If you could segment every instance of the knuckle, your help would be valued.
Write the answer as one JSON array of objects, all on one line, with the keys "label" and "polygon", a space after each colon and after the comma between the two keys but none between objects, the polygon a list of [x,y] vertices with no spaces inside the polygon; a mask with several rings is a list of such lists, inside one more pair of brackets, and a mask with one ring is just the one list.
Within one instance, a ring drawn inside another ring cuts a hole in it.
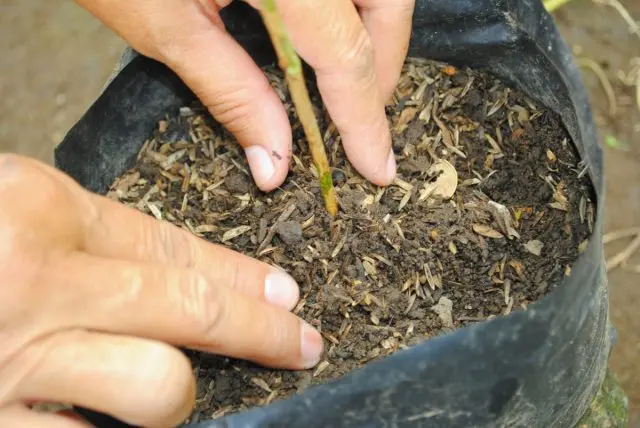
[{"label": "knuckle", "polygon": [[65,188],[53,177],[37,168],[28,160],[19,156],[11,155],[0,155],[0,204],[3,208],[2,213],[15,216],[16,210],[23,215],[27,213],[42,212],[46,208],[58,206],[61,198],[64,197]]},{"label": "knuckle", "polygon": [[373,43],[365,29],[360,29],[353,34],[348,43],[345,44],[339,55],[339,61],[354,72],[357,78],[367,80],[375,80],[375,55]]},{"label": "knuckle", "polygon": [[[3,301],[13,301],[18,298],[17,294],[22,287],[38,274],[42,267],[42,253],[38,243],[37,229],[42,226],[42,218],[47,215],[50,207],[55,206],[55,194],[59,191],[52,180],[46,178],[25,159],[19,156],[1,154],[0,159],[0,215],[0,282],[8,284],[10,287],[0,287],[0,295]],[[11,296],[6,295],[11,292]]]},{"label": "knuckle", "polygon": [[177,264],[178,266],[190,268],[194,266],[198,257],[197,250],[194,246],[191,237],[184,231],[176,228],[173,224],[167,222],[153,221],[149,223],[150,231],[147,233],[148,239],[143,248],[143,254],[150,251],[155,252],[157,257],[164,262],[172,262]]},{"label": "knuckle", "polygon": [[195,271],[189,271],[182,284],[184,311],[194,325],[194,330],[197,336],[202,338],[203,342],[209,345],[214,342],[219,335],[219,331],[223,327],[228,315],[228,305],[224,304],[225,293],[212,286],[205,276]]},{"label": "knuckle", "polygon": [[229,131],[235,134],[241,134],[253,128],[257,125],[259,111],[255,102],[256,99],[264,99],[271,87],[265,81],[257,86],[255,84],[249,85],[240,85],[227,88],[223,91],[211,95],[211,102],[207,105],[213,116],[219,121],[225,125]]},{"label": "knuckle", "polygon": [[49,333],[36,337],[22,337],[18,340],[2,341],[9,348],[4,350],[7,357],[4,361],[0,359],[0,386],[0,406],[1,407],[11,401],[22,399],[25,389],[29,390],[31,385],[38,376],[40,371],[46,367],[50,355],[67,342],[69,337],[75,337],[77,331],[71,330],[67,332]]}]

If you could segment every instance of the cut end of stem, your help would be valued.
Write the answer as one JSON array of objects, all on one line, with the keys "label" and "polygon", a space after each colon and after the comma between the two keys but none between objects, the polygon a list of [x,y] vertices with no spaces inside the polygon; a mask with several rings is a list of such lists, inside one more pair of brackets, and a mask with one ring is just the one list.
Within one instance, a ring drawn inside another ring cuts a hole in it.
[{"label": "cut end of stem", "polygon": [[333,183],[332,176],[331,172],[324,172],[320,179],[320,183],[321,193],[324,199],[326,208],[331,216],[335,216],[338,210],[337,201],[335,193],[335,189]]}]

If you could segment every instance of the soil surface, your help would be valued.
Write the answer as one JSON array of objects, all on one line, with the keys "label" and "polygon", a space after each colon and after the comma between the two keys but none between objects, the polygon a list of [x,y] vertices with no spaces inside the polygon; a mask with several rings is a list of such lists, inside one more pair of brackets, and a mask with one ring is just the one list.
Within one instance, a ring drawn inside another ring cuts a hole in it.
[{"label": "soil surface", "polygon": [[[187,229],[213,243],[226,246],[288,270],[301,286],[301,301],[293,311],[319,329],[326,341],[325,354],[317,368],[307,371],[273,371],[241,361],[199,353],[190,353],[198,378],[198,402],[191,421],[217,417],[299,393],[310,386],[337,378],[371,361],[456,328],[526,308],[552,290],[567,275],[590,234],[594,212],[591,189],[576,151],[557,118],[492,78],[470,70],[458,70],[442,64],[413,59],[408,61],[388,114],[399,171],[395,184],[386,188],[375,187],[358,175],[345,158],[337,131],[321,107],[316,108],[332,167],[341,210],[333,220],[326,212],[303,135],[279,73],[269,70],[270,81],[288,107],[294,128],[294,153],[273,153],[274,159],[291,162],[291,171],[285,183],[276,191],[265,195],[254,184],[239,144],[199,106],[181,109],[181,115],[164,120],[142,150],[137,166],[115,182],[109,197]],[[315,106],[322,106],[314,87]]]}]

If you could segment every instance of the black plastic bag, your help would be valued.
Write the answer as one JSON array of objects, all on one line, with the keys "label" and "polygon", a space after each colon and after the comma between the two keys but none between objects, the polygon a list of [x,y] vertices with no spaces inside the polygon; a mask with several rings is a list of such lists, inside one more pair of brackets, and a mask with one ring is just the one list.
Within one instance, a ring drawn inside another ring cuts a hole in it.
[{"label": "black plastic bag", "polygon": [[[587,249],[575,264],[571,274],[549,296],[521,311],[435,338],[370,365],[339,380],[310,389],[300,395],[262,408],[191,426],[205,428],[230,427],[369,427],[373,426],[496,427],[573,427],[586,409],[603,381],[611,345],[608,311],[608,291],[601,245],[604,201],[603,160],[585,91],[569,50],[539,0],[417,0],[410,54],[490,72],[558,114],[575,142],[595,188],[597,207],[594,231]],[[167,67],[139,55],[120,72],[54,153],[57,166],[89,189],[103,194],[115,178],[134,165],[137,153],[160,119],[192,100],[193,95]],[[238,1],[223,12],[228,29],[262,66],[274,61],[273,51],[257,13]]]}]

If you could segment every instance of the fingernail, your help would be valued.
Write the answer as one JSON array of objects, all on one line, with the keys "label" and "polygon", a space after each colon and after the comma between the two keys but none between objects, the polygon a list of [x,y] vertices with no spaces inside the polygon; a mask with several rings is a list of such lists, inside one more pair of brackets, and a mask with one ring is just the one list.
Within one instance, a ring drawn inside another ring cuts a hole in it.
[{"label": "fingernail", "polygon": [[264,289],[265,299],[268,303],[286,308],[288,310],[292,310],[298,302],[299,296],[299,287],[292,277],[285,273],[279,272],[273,272],[266,275]]},{"label": "fingernail", "polygon": [[250,146],[245,149],[245,153],[254,179],[259,187],[269,182],[269,181],[275,172],[275,167],[271,159],[269,152],[263,147],[259,145],[253,145],[255,146]]},{"label": "fingernail", "polygon": [[311,368],[318,364],[320,360],[324,345],[320,333],[305,322],[302,322],[301,327],[301,348],[304,361],[304,368]]},{"label": "fingernail", "polygon": [[396,174],[396,162],[394,153],[392,148],[392,150],[390,150],[389,156],[387,162],[387,175],[389,183],[393,182],[395,178]]}]

